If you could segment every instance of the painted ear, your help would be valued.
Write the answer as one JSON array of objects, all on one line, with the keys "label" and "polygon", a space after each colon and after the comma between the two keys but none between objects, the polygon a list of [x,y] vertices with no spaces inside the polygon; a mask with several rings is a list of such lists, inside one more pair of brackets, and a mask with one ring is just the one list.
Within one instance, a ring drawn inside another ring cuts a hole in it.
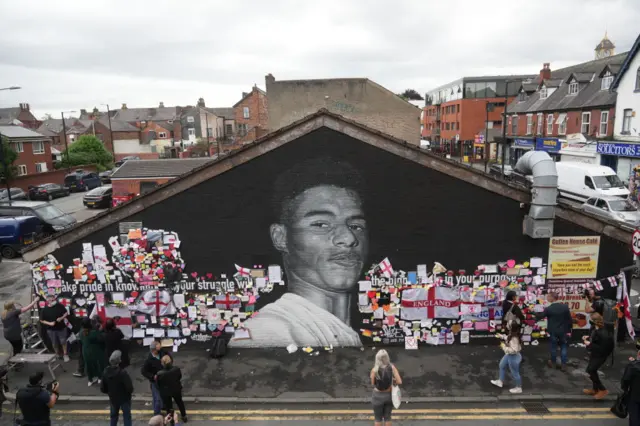
[{"label": "painted ear", "polygon": [[272,224],[270,227],[270,234],[273,246],[277,250],[284,253],[288,252],[286,240],[286,227],[281,224]]}]

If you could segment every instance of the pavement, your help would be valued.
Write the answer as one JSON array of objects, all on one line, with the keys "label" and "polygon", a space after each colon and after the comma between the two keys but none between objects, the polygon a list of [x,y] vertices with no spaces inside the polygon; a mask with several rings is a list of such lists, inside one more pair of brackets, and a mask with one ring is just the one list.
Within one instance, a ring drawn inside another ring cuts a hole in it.
[{"label": "pavement", "polygon": [[106,209],[90,209],[84,206],[82,201],[85,194],[85,192],[75,192],[66,197],[57,198],[51,201],[51,204],[55,205],[64,212],[73,216],[80,222],[88,219],[104,211]]}]

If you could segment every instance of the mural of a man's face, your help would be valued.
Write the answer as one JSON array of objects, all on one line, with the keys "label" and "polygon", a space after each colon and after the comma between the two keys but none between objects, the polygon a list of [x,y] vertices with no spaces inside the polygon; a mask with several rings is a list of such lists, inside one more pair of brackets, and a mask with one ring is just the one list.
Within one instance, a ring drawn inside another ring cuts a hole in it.
[{"label": "mural of a man's face", "polygon": [[288,272],[317,287],[331,292],[348,292],[359,279],[368,253],[368,234],[361,200],[357,193],[351,190],[334,186],[323,185],[309,188],[290,201],[290,213],[284,223],[271,225],[271,237],[275,248],[282,252]]}]

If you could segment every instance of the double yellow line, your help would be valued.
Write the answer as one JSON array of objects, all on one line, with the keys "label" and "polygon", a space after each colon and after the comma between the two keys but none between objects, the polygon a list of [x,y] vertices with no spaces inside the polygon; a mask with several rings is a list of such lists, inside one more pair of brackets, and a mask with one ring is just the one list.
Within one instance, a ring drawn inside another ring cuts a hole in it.
[{"label": "double yellow line", "polygon": [[[502,408],[480,409],[476,408],[456,409],[398,409],[393,412],[394,419],[403,420],[540,420],[610,419],[614,417],[606,407],[581,408],[549,408],[550,413],[542,415],[536,414],[528,414],[524,408]],[[274,421],[333,420],[337,421],[348,420],[373,420],[371,410],[356,409],[352,410],[345,409],[293,410],[206,410],[188,410],[189,418],[195,420],[226,421]],[[51,415],[56,420],[104,419],[109,417],[109,410],[55,410]],[[150,410],[131,410],[135,420],[147,420],[151,415]]]}]

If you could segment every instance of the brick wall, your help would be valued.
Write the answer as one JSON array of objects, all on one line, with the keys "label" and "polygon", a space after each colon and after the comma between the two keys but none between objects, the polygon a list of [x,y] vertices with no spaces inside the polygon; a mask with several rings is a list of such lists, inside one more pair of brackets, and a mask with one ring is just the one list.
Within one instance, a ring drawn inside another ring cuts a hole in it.
[{"label": "brick wall", "polygon": [[167,182],[172,179],[164,178],[155,178],[141,179],[136,178],[132,179],[112,180],[113,194],[119,196],[125,196],[131,194],[140,195],[140,190],[141,182],[156,182],[158,186]]},{"label": "brick wall", "polygon": [[323,108],[405,141],[418,145],[420,138],[420,109],[405,101],[386,89],[367,79],[338,79],[316,80],[276,81],[270,74],[266,79],[269,114],[269,123],[268,128],[272,131],[292,123]]},{"label": "brick wall", "polygon": [[[258,88],[254,86],[251,93],[234,106],[234,119],[236,124],[237,136],[237,140],[241,142],[246,142],[256,140],[256,128],[268,129],[268,105],[267,96]],[[247,127],[248,134],[241,134],[239,127],[243,125]],[[249,117],[245,119],[244,114],[245,107],[249,109]]]},{"label": "brick wall", "polygon": [[[34,186],[47,183],[54,183],[62,185],[64,182],[64,178],[68,173],[66,168],[57,170],[25,176],[21,176],[11,180],[10,185],[12,187],[17,187],[27,191],[30,185]],[[72,170],[81,169],[93,172],[97,171],[95,165],[84,165],[82,166],[76,166],[70,169]]]},{"label": "brick wall", "polygon": [[[561,112],[544,112],[542,116],[543,123],[542,128],[542,135],[547,136],[562,137],[568,134],[582,133],[582,112],[590,112],[590,121],[588,135],[593,138],[605,138],[612,137],[613,131],[615,108],[611,107],[604,107],[595,109],[570,111],[561,111],[567,114],[566,131],[564,134],[559,134],[558,129],[559,125],[555,123],[560,113]],[[537,113],[533,113],[532,118],[532,125],[531,132],[527,134],[527,114],[519,114],[517,118],[518,122],[517,132],[517,136],[538,136],[537,129],[537,125],[539,117]],[[600,134],[600,126],[603,111],[608,113],[606,134]],[[548,117],[552,113],[554,124],[550,134],[547,127]],[[507,134],[513,136],[511,122],[507,130]],[[512,115],[511,120],[515,119]]]},{"label": "brick wall", "polygon": [[18,156],[13,165],[18,166],[25,165],[27,170],[25,174],[30,175],[39,173],[36,169],[36,163],[46,163],[47,170],[53,170],[53,161],[51,151],[51,144],[50,140],[46,139],[42,141],[44,146],[44,152],[36,155],[33,151],[33,142],[22,141],[22,152],[18,152],[19,150],[18,146],[19,140],[10,140],[10,143],[13,149],[17,152]]}]

